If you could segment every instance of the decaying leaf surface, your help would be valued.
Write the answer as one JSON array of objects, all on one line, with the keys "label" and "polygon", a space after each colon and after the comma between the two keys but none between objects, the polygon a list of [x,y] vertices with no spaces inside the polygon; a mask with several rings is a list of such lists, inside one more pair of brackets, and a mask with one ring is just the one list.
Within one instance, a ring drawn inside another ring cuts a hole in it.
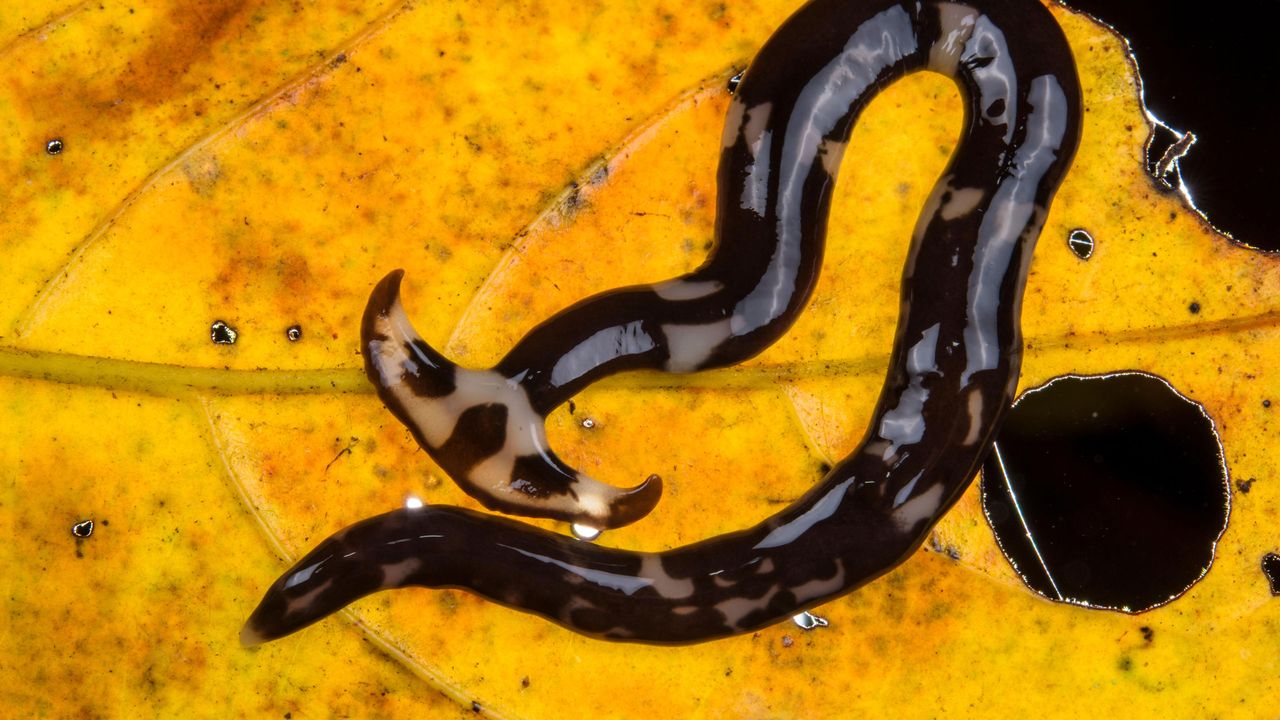
[{"label": "decaying leaf surface", "polygon": [[[1268,359],[1280,346],[1280,264],[1214,235],[1175,197],[1158,192],[1140,169],[1145,127],[1122,44],[1098,26],[1058,10],[1079,60],[1088,112],[1081,152],[1047,222],[1024,302],[1024,388],[1059,374],[1139,369],[1162,375],[1215,418],[1233,480],[1257,480],[1236,496],[1213,570],[1182,599],[1138,617],[1049,603],[1024,588],[997,550],[972,490],[938,527],[933,541],[960,556],[922,552],[883,580],[818,610],[832,625],[808,633],[784,624],[754,635],[681,649],[598,643],[459,592],[415,590],[373,596],[342,616],[251,653],[237,646],[237,629],[286,560],[342,526],[400,504],[407,495],[471,506],[367,391],[358,368],[357,319],[371,284],[393,267],[407,268],[406,304],[427,338],[468,364],[488,365],[535,322],[593,291],[667,277],[700,263],[711,239],[714,169],[728,76],[793,8],[793,3],[425,3],[220,0],[189,4],[30,3],[0,19],[2,151],[0,237],[7,265],[0,300],[0,465],[6,626],[0,632],[0,705],[34,715],[469,715],[474,708],[507,717],[617,716],[722,717],[1076,715],[1253,717],[1280,701],[1280,610],[1258,568],[1262,555],[1280,546],[1273,411],[1262,404],[1280,385]],[[551,439],[576,466],[619,485],[659,471],[669,490],[650,519],[602,538],[613,545],[656,550],[749,525],[799,495],[858,440],[875,398],[892,334],[900,268],[917,211],[953,147],[960,122],[959,99],[947,80],[919,75],[888,89],[859,123],[840,174],[824,276],[806,314],[778,345],[740,368],[684,378],[635,374],[602,382],[550,417]],[[1067,232],[1081,226],[1098,240],[1094,257],[1082,262],[1066,248]],[[240,331],[236,346],[209,343],[215,318]],[[69,527],[96,518],[95,534],[77,542]],[[43,151],[52,137],[65,141],[59,156]]]}]

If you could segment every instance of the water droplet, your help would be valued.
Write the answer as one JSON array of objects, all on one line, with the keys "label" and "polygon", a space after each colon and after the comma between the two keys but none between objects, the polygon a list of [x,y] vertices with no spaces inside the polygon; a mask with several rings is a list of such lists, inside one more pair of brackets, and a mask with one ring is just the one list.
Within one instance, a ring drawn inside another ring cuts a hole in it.
[{"label": "water droplet", "polygon": [[731,95],[736,93],[745,73],[746,70],[739,72],[730,78],[727,83],[727,90]]},{"label": "water droplet", "polygon": [[423,508],[425,504],[424,501],[417,497],[411,495],[406,500],[404,504],[407,509],[419,509]]},{"label": "water droplet", "polygon": [[298,342],[302,337],[302,329],[300,325],[295,324],[286,329],[286,335],[287,339],[292,342]]},{"label": "water droplet", "polygon": [[824,618],[806,611],[793,616],[792,620],[796,625],[805,630],[812,630],[816,628],[829,626],[829,622]]},{"label": "water droplet", "polygon": [[227,345],[234,344],[238,338],[238,332],[232,327],[223,321],[219,320],[213,322],[210,328],[211,341],[216,344]]},{"label": "water droplet", "polygon": [[592,418],[584,418],[580,423],[583,428],[587,429],[591,429],[595,427],[596,423]]},{"label": "water droplet", "polygon": [[790,635],[784,635],[781,642],[784,647],[789,648],[793,646],[794,642]]},{"label": "water droplet", "polygon": [[90,519],[76,523],[72,526],[71,531],[74,536],[81,539],[90,537],[93,532],[95,525],[94,520]]},{"label": "water droplet", "polygon": [[573,523],[571,529],[574,536],[579,539],[590,542],[596,540],[602,534],[602,530],[586,525],[577,523]]},{"label": "water droplet", "polygon": [[1084,229],[1074,229],[1069,233],[1067,241],[1069,248],[1080,258],[1086,260],[1090,258],[1093,253],[1095,246],[1095,242],[1092,236]]},{"label": "water droplet", "polygon": [[981,490],[983,506],[1001,549],[1027,585],[1051,600],[1136,613],[1160,606],[1182,594],[1205,575],[1213,561],[1216,544],[1227,524],[1230,492],[1220,442],[1211,419],[1200,405],[1186,398],[1161,378],[1143,373],[1128,372],[1096,377],[1065,376],[1023,394],[1015,403],[983,468]]},{"label": "water droplet", "polygon": [[45,148],[47,155],[55,156],[61,153],[64,149],[64,142],[59,138],[54,138],[47,141]]}]

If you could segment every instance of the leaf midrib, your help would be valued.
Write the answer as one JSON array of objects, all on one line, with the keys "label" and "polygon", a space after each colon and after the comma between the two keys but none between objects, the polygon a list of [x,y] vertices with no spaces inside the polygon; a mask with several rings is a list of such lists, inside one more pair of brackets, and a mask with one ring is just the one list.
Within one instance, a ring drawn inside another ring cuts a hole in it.
[{"label": "leaf midrib", "polygon": [[[360,368],[241,369],[196,367],[0,346],[0,377],[42,380],[56,383],[132,391],[172,397],[192,393],[221,396],[256,395],[370,394],[374,391]],[[690,388],[713,389],[756,389],[774,386],[780,382],[880,374],[887,360],[887,352],[877,351],[841,358],[754,364],[685,375],[649,371],[628,373],[608,378],[597,384],[597,388],[649,390]],[[1193,338],[1233,334],[1280,326],[1280,309],[1247,316],[1125,331],[1124,342],[1132,344],[1152,344]],[[1030,353],[1068,347],[1082,349],[1115,343],[1115,330],[1099,330],[1088,333],[1026,338]]]}]

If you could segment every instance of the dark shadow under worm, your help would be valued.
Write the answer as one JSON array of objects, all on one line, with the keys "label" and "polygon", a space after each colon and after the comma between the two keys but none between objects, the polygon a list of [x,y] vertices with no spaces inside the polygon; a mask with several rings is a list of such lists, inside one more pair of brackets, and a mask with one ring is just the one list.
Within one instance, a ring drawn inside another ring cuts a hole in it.
[{"label": "dark shadow under worm", "polygon": [[[605,373],[636,367],[691,370],[734,362],[773,342],[808,295],[818,272],[829,204],[839,161],[857,115],[878,90],[909,72],[928,69],[956,79],[966,108],[963,134],[949,166],[932,191],[916,226],[903,275],[900,315],[887,378],[862,444],[798,501],[754,527],[659,553],[640,553],[596,546],[505,519],[447,506],[402,509],[356,523],[319,544],[273,585],[242,631],[246,644],[282,637],[378,590],[411,586],[460,588],[591,636],[654,643],[691,643],[757,629],[855,589],[904,561],[965,489],[985,454],[1015,392],[1021,358],[1020,303],[1031,254],[1054,193],[1074,154],[1080,133],[1081,94],[1070,50],[1052,15],[1036,0],[909,1],[815,0],[801,8],[766,43],[743,78],[729,112],[719,173],[717,232],[722,246],[707,266],[679,280],[592,297],[537,328],[493,372],[504,378],[542,376],[522,389],[536,413]],[[374,339],[389,364],[370,369],[428,396],[448,395],[420,368],[443,360],[424,344],[385,331],[396,320],[395,275],[375,292]],[[608,332],[618,352],[576,354],[566,375],[555,374],[566,356],[541,356],[561,332],[588,338]]]}]

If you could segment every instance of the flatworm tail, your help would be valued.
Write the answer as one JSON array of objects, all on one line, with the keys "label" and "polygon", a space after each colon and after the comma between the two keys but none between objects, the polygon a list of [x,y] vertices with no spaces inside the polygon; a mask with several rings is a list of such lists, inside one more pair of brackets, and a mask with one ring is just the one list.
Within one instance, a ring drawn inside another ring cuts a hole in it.
[{"label": "flatworm tail", "polygon": [[[322,543],[276,582],[248,622],[246,640],[270,639],[292,632],[371,592],[410,585],[463,588],[591,636],[657,643],[690,643],[760,628],[866,584],[909,556],[969,483],[1013,397],[1021,359],[1020,302],[1031,253],[1052,197],[1073,156],[1080,132],[1080,91],[1069,47],[1049,11],[1035,0],[975,0],[966,3],[814,0],[791,17],[765,45],[746,73],[730,110],[720,171],[720,233],[725,243],[766,233],[775,239],[760,281],[728,313],[673,333],[662,328],[668,322],[628,303],[596,316],[608,298],[577,306],[567,314],[606,321],[589,327],[623,328],[615,318],[637,318],[648,337],[667,336],[669,357],[699,358],[698,366],[753,349],[755,334],[771,332],[755,323],[808,292],[817,248],[803,239],[822,236],[838,161],[858,113],[879,89],[910,71],[930,69],[955,78],[965,99],[967,119],[955,154],[920,215],[904,271],[899,322],[885,385],[863,442],[800,500],[754,527],[660,553],[646,554],[599,547],[509,521],[444,506],[399,510],[355,524]],[[738,276],[708,273],[663,290],[696,305],[700,290],[726,291]],[[706,355],[673,350],[691,335],[703,341],[728,327],[727,335]],[[638,298],[653,288],[625,291]]]}]

